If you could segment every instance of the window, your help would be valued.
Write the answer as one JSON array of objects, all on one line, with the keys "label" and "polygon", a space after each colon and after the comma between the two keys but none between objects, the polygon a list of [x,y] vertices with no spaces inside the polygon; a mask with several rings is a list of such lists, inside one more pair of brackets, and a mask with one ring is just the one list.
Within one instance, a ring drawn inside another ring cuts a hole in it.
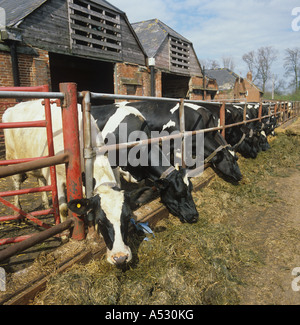
[{"label": "window", "polygon": [[171,37],[170,40],[170,63],[171,67],[176,68],[187,70],[189,70],[189,64],[190,56],[189,52],[190,48],[189,44],[173,37]]},{"label": "window", "polygon": [[137,87],[137,85],[126,85],[127,91],[127,95],[136,95]]},{"label": "window", "polygon": [[76,48],[103,51],[116,54],[121,53],[121,40],[120,21],[120,17],[118,14],[101,7],[96,4],[92,4],[86,0],[69,0],[69,14],[70,28],[71,48]]}]

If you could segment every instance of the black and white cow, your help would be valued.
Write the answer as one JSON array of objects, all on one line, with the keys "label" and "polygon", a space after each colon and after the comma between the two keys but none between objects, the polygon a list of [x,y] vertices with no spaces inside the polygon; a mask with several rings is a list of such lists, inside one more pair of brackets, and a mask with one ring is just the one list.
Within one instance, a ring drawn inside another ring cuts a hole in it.
[{"label": "black and white cow", "polygon": [[[247,158],[255,158],[261,150],[267,150],[267,146],[265,134],[261,128],[262,124],[258,121],[255,121],[244,124],[227,128],[225,134],[225,140],[231,145],[233,150],[240,153]],[[225,109],[225,119],[226,125],[242,122],[244,118],[244,105],[234,104],[226,104]],[[246,105],[246,120],[250,120],[258,117],[258,109],[259,105]],[[220,107],[215,105],[206,103],[202,105],[211,111],[218,119],[220,115]]]},{"label": "black and white cow", "polygon": [[[235,151],[241,153],[244,157],[248,157],[255,158],[257,155],[259,150],[258,145],[258,139],[256,136],[257,130],[257,125],[253,122],[242,125],[235,126],[226,129],[225,136],[226,141],[231,144]],[[244,118],[244,107],[239,105],[231,104],[226,104],[225,111],[225,120],[227,125],[242,122]],[[247,120],[253,119],[248,108],[247,107],[246,116]]]},{"label": "black and white cow", "polygon": [[[168,161],[161,149],[158,143],[154,144],[141,146],[135,152],[141,157],[135,161],[135,157],[130,156],[134,160],[130,162],[129,155],[132,154],[132,149],[125,149],[121,150],[121,155],[125,153],[125,167],[120,161],[120,154],[116,153],[116,158],[114,166],[120,166],[126,172],[127,172],[138,182],[145,179],[151,179],[159,190],[161,201],[173,215],[178,216],[182,222],[195,223],[198,218],[198,213],[191,193],[192,189],[192,184],[188,177],[186,170],[182,168],[178,170],[168,163]],[[144,115],[132,106],[125,106],[122,104],[114,104],[112,105],[105,105],[96,107],[92,107],[91,112],[92,115],[102,133],[103,138],[108,140],[112,139],[118,144],[139,140],[146,140],[151,137],[151,133],[148,124],[145,120]]]},{"label": "black and white cow", "polygon": [[[265,151],[271,148],[268,142],[267,137],[265,130],[265,126],[269,120],[269,118],[264,118],[260,121],[256,121],[252,122],[252,127],[254,131],[253,138],[253,143],[256,147],[257,152],[264,151]],[[247,107],[247,113],[249,117],[249,119],[254,119],[258,118],[259,114],[259,104],[248,104]],[[267,107],[263,105],[262,108],[262,116],[268,115],[268,111]]]},{"label": "black and white cow", "polygon": [[[108,159],[105,155],[96,154],[93,160],[93,165],[95,182],[94,191],[94,196],[90,199],[77,200],[69,202],[69,208],[76,213],[81,214],[86,213],[94,215],[98,223],[100,231],[104,238],[107,248],[107,259],[110,264],[120,264],[131,261],[132,256],[131,251],[127,243],[127,232],[129,220],[131,216],[131,212],[130,207],[133,201],[135,204],[143,194],[143,190],[132,192],[128,192],[122,191],[116,187],[117,183]],[[40,128],[28,128],[24,129],[5,129],[6,159],[17,159],[47,156],[48,152],[46,134],[45,130]],[[45,119],[45,111],[41,100],[23,102],[6,110],[2,119],[4,123],[9,122],[35,121]],[[55,106],[57,104],[51,104],[52,120],[54,139],[54,148],[56,155],[64,151],[61,113],[61,109]],[[68,216],[68,208],[65,194],[66,178],[64,165],[56,165],[58,194],[60,214],[62,221]],[[103,140],[95,121],[92,117],[91,123],[92,145],[96,148],[103,145]],[[49,168],[44,168],[27,173],[34,176],[45,184],[50,183]],[[82,116],[80,104],[78,106],[79,128],[80,143],[82,149]],[[16,189],[19,189],[24,178],[23,175],[15,175],[13,178]],[[17,197],[14,205],[20,205]]]},{"label": "black and white cow", "polygon": [[[156,131],[160,132],[165,130],[170,133],[180,130],[179,113],[179,104],[174,104],[174,102],[164,102],[156,101],[146,102],[142,101],[130,103],[124,102],[116,105],[121,107],[132,107],[137,109],[142,113],[146,120],[151,131]],[[215,154],[210,161],[215,169],[235,181],[239,181],[242,177],[234,152],[228,148],[227,144],[218,131],[205,133],[204,140],[204,158],[207,158],[215,152]],[[217,126],[218,120],[216,121],[213,115],[202,106],[191,104],[185,104],[185,131],[193,131],[207,128]],[[196,150],[192,151],[195,155]]]},{"label": "black and white cow", "polygon": [[[262,119],[262,130],[265,132],[266,136],[273,135],[275,134],[275,129],[277,126],[278,119],[277,118],[275,115],[271,115],[273,116],[267,117]],[[274,103],[263,103],[262,106],[262,116],[270,115],[270,113],[274,113],[275,105]]]}]

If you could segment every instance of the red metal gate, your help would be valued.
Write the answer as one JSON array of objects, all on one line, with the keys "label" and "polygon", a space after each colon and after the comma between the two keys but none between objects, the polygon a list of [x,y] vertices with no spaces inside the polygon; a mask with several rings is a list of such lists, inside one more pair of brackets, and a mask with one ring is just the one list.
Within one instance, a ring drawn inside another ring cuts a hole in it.
[{"label": "red metal gate", "polygon": [[[0,88],[3,96],[7,94],[12,98],[16,93],[16,97],[23,97],[26,93],[26,98],[44,98],[45,112],[45,120],[41,121],[8,123],[0,123],[0,129],[11,128],[45,127],[47,131],[48,152],[48,156],[9,161],[0,161],[0,177],[4,177],[39,168],[50,167],[51,184],[43,187],[14,191],[0,192],[0,202],[11,208],[19,214],[18,216],[10,216],[0,217],[0,221],[16,220],[26,218],[44,228],[49,230],[46,235],[41,235],[41,233],[13,238],[0,239],[0,244],[19,243],[14,245],[15,246],[22,244],[17,242],[23,241],[22,250],[28,248],[34,240],[47,236],[48,233],[53,235],[73,226],[72,238],[80,240],[85,238],[83,221],[74,214],[70,213],[71,221],[67,221],[65,225],[60,225],[59,210],[57,191],[55,165],[59,164],[66,163],[67,189],[67,200],[82,198],[81,168],[80,162],[78,117],[77,106],[77,84],[69,83],[60,85],[61,93],[48,93],[48,86],[19,88]],[[53,205],[52,209],[28,213],[11,204],[2,197],[40,192],[51,191]],[[63,100],[62,119],[63,124],[64,142],[65,153],[55,156],[54,152],[50,102],[50,98],[57,98],[58,95]],[[37,216],[53,214],[56,226],[51,226],[36,218]],[[0,259],[3,260],[3,256],[12,256],[11,252],[7,254],[2,250],[0,254]],[[18,247],[9,251],[20,251]],[[34,92],[31,97],[27,92]],[[39,96],[37,92],[41,92]]]},{"label": "red metal gate", "polygon": [[[56,224],[60,223],[59,215],[59,211],[57,194],[56,173],[55,166],[49,166],[50,170],[51,184],[47,186],[22,190],[9,191],[5,192],[0,192],[0,202],[9,207],[19,214],[18,216],[10,216],[0,217],[0,222],[27,218],[33,222],[47,229],[49,225],[43,223],[35,217],[44,215],[53,214]],[[21,195],[30,193],[43,192],[46,191],[52,191],[52,196],[53,208],[47,210],[35,212],[29,214],[14,206],[3,198],[16,195]],[[0,129],[15,128],[42,127],[46,127],[48,150],[48,157],[53,157],[54,155],[52,125],[50,103],[50,99],[45,99],[44,103],[45,105],[45,120],[41,121],[6,123],[0,123]],[[49,92],[49,88],[46,84],[45,86],[35,87],[23,87],[1,88],[0,90],[10,91]],[[34,158],[7,161],[9,160],[0,161],[0,166],[10,165],[32,161],[40,159],[42,157],[36,157]],[[0,240],[0,245],[17,242],[24,239],[24,235],[23,238],[15,237],[17,238],[9,238]]]}]

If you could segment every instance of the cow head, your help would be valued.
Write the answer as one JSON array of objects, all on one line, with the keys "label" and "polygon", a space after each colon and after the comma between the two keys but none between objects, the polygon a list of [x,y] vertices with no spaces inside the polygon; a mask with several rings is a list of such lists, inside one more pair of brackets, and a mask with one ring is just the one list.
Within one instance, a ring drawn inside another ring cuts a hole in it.
[{"label": "cow head", "polygon": [[235,140],[236,143],[240,141],[240,140],[244,133],[245,139],[237,146],[236,151],[242,154],[243,157],[248,158],[256,158],[258,152],[256,146],[257,148],[256,143],[257,139],[256,136],[256,132],[254,128],[251,124],[249,124],[243,125],[238,128],[235,130],[235,134],[237,137]]},{"label": "cow head", "polygon": [[69,209],[79,215],[87,215],[88,220],[94,220],[96,225],[98,225],[98,230],[102,235],[107,247],[107,261],[112,264],[117,265],[121,265],[132,260],[132,253],[127,241],[128,235],[128,229],[129,223],[132,213],[130,208],[133,204],[142,203],[140,199],[144,194],[144,190],[135,191],[127,193],[116,188],[111,188],[107,186],[101,186],[95,191],[96,195],[89,199],[83,199],[73,200],[68,203]]},{"label": "cow head", "polygon": [[[205,140],[204,147],[205,156],[209,156],[212,152],[212,151],[216,150],[216,154],[210,161],[215,169],[234,181],[239,181],[243,178],[237,162],[238,158],[233,148],[229,147],[227,143],[223,137],[218,131],[213,134],[207,135]],[[223,149],[219,151],[219,145],[223,146]]]},{"label": "cow head", "polygon": [[211,163],[213,164],[214,168],[221,172],[224,175],[228,177],[234,181],[239,181],[242,179],[242,175],[240,171],[239,164],[238,166],[237,159],[238,159],[234,151],[226,148],[224,148],[224,149],[220,151],[212,158]]},{"label": "cow head", "polygon": [[170,213],[180,218],[181,222],[196,223],[199,215],[196,208],[191,192],[193,188],[191,181],[188,179],[187,174],[185,169],[181,169],[179,170],[175,170],[172,172],[165,178],[160,179],[155,182],[160,191],[160,195],[162,203],[166,206]]}]

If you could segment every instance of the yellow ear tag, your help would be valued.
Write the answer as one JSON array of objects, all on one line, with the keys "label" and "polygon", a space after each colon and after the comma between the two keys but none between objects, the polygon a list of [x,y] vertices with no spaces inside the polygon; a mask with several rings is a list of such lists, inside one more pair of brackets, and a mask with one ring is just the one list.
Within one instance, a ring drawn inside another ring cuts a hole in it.
[{"label": "yellow ear tag", "polygon": [[79,202],[77,205],[77,208],[81,208],[81,204]]}]

